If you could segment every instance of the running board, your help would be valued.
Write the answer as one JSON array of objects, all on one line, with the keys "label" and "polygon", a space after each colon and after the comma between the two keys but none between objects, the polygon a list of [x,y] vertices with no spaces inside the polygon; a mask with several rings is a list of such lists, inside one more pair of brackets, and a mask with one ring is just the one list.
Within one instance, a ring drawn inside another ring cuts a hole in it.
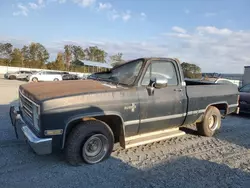
[{"label": "running board", "polygon": [[125,138],[125,149],[138,146],[147,144],[160,141],[163,140],[169,139],[170,138],[182,136],[186,134],[184,131],[179,130],[179,128],[174,128],[172,129],[167,129],[165,130],[148,133],[143,134],[129,137]]}]

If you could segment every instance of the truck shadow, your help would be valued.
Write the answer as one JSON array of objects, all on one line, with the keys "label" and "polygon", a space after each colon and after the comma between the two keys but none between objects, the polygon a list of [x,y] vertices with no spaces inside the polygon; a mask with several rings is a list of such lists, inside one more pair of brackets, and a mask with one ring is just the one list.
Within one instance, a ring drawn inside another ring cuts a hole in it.
[{"label": "truck shadow", "polygon": [[[224,118],[222,121],[221,127],[211,139],[216,138],[220,140],[232,143],[245,148],[248,149],[250,148],[250,121],[249,117],[244,116],[240,115],[236,115],[234,114],[227,116],[225,120]],[[181,130],[185,132],[189,135],[192,135],[199,136],[195,125],[193,126],[189,126],[180,128]]]},{"label": "truck shadow", "polygon": [[[136,167],[129,163],[125,163],[120,159],[112,157],[107,160],[95,165],[84,165],[76,167],[70,166],[61,160],[61,157],[53,155],[49,156],[37,156],[25,151],[14,156],[10,156],[9,153],[0,156],[0,178],[1,188],[16,187],[25,188],[32,184],[33,185],[38,188],[49,187],[58,187],[62,188],[75,187],[82,187],[86,188],[91,187],[98,187],[102,188],[109,187],[144,187],[162,187],[181,188],[186,187],[190,188],[197,187],[250,187],[250,174],[238,169],[233,169],[225,165],[189,157],[181,157],[155,165],[151,160],[150,165],[152,167],[142,166]],[[5,164],[1,164],[4,157],[8,157]],[[20,149],[24,149],[22,145]],[[13,149],[11,153],[13,154]]]},{"label": "truck shadow", "polygon": [[226,119],[222,121],[222,125],[220,129],[216,135],[214,136],[217,138],[221,140],[225,140],[226,141],[240,146],[249,149],[250,147],[250,122],[250,118],[245,116],[246,115],[231,115],[226,118]]}]

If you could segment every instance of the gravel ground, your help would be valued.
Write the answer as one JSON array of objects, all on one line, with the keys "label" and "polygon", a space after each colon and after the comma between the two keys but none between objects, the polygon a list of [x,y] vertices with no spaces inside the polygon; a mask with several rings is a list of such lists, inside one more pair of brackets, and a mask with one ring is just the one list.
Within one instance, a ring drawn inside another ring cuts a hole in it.
[{"label": "gravel ground", "polygon": [[188,134],[184,136],[172,139],[125,150],[119,149],[112,153],[112,157],[106,161],[96,165],[84,165],[80,167],[73,167],[65,163],[62,153],[45,156],[38,156],[33,153],[25,143],[16,140],[8,115],[9,105],[16,102],[18,84],[19,85],[24,82],[0,79],[0,167],[0,188],[6,188],[18,187],[22,188],[33,187],[39,188],[42,187],[56,187],[60,188],[67,187],[103,187],[172,187],[243,187],[250,188],[250,118],[243,116],[229,116],[223,121],[221,130],[214,138],[200,137],[195,134],[195,129]]}]

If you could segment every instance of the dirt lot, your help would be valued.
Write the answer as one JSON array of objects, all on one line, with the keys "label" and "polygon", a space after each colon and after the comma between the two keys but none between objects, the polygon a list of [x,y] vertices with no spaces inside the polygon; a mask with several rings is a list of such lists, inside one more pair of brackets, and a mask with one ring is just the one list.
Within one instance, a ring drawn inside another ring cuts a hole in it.
[{"label": "dirt lot", "polygon": [[23,141],[17,141],[9,121],[8,112],[10,103],[16,102],[18,85],[25,82],[4,80],[1,77],[0,82],[0,188],[25,187],[56,187],[60,188],[67,187],[110,187],[193,187],[250,187],[250,118],[242,116],[230,116],[223,120],[222,128],[218,134],[213,138],[199,137],[193,132],[185,136],[127,150],[119,150],[113,153],[110,159],[97,165],[86,165],[79,167],[73,167],[68,165],[64,160],[62,154],[57,154],[46,156],[36,156]]}]

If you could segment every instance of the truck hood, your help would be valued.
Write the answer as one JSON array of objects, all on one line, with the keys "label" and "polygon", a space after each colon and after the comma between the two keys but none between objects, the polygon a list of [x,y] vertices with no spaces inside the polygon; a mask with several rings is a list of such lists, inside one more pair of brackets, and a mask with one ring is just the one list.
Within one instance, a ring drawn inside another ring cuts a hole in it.
[{"label": "truck hood", "polygon": [[110,83],[108,83],[92,80],[68,80],[70,81],[49,82],[28,83],[20,86],[20,91],[26,96],[32,100],[32,99],[36,101],[41,101],[53,98],[57,98],[75,95],[79,95],[89,93],[97,93],[115,90],[125,89],[122,87],[116,86]]}]

